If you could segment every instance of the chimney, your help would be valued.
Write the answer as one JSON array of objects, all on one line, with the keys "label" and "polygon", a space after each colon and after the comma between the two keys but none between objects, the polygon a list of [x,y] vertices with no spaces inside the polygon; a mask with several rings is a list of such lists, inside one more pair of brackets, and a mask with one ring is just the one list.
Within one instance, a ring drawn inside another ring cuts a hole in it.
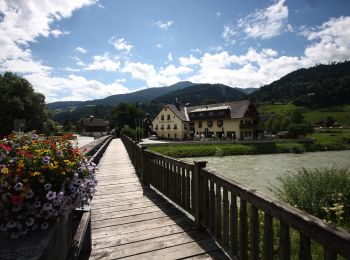
[{"label": "chimney", "polygon": [[178,110],[181,110],[180,103],[179,103],[177,98],[176,97],[175,105]]}]

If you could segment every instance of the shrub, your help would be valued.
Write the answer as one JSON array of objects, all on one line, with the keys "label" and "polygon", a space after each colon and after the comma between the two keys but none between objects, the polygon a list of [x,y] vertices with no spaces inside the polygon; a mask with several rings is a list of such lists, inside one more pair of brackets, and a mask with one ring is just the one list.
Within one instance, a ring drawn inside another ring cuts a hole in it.
[{"label": "shrub", "polygon": [[280,199],[290,204],[315,216],[340,225],[349,226],[350,222],[350,171],[347,169],[335,167],[310,169],[301,168],[296,173],[288,172],[284,175],[278,178],[279,185],[272,188],[272,192]]},{"label": "shrub", "polygon": [[34,134],[27,134],[25,135],[12,135],[0,141],[0,231],[5,233],[13,238],[24,236],[33,231],[39,229],[43,230],[48,228],[60,215],[77,207],[81,207],[90,202],[94,193],[97,182],[95,178],[95,165],[89,162],[80,154],[79,149],[73,146],[66,136],[55,138],[46,139]]}]

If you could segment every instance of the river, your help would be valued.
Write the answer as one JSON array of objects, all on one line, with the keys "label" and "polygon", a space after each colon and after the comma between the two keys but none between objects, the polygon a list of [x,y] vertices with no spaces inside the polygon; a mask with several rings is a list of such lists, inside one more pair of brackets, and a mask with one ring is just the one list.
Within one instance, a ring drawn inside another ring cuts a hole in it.
[{"label": "river", "polygon": [[292,154],[288,153],[282,154],[254,155],[227,156],[221,157],[207,157],[185,158],[181,160],[189,162],[196,160],[203,160],[208,162],[207,167],[212,168],[223,174],[229,178],[266,194],[273,195],[269,189],[269,187],[278,183],[277,178],[288,171],[294,172],[301,167],[308,168],[326,167],[336,165],[342,167],[350,168],[350,150],[344,151],[314,152],[299,154]]}]

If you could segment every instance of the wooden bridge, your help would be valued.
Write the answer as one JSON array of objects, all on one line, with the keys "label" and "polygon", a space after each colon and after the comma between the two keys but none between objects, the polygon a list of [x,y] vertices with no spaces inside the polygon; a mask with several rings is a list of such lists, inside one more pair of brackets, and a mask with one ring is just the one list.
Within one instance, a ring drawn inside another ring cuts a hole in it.
[{"label": "wooden bridge", "polygon": [[135,259],[177,259],[181,258],[202,259],[227,259],[208,233],[197,231],[193,220],[171,204],[152,189],[140,183],[121,139],[114,139],[110,144],[100,162],[97,174],[98,184],[98,191],[93,200],[91,208],[92,216],[92,246],[91,259],[116,259],[120,258]]},{"label": "wooden bridge", "polygon": [[155,259],[224,259],[228,256],[234,259],[330,259],[350,259],[350,233],[331,226],[322,221],[299,210],[248,188],[206,168],[206,162],[187,163],[148,151],[125,136],[121,139],[116,139],[112,141],[100,161],[97,176],[99,182],[98,191],[92,202],[92,246],[91,259],[116,259],[120,258]]}]

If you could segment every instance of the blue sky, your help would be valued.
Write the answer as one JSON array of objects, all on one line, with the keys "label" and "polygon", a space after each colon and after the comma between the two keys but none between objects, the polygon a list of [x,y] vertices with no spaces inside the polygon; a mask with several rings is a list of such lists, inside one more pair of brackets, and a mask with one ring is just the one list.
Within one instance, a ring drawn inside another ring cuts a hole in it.
[{"label": "blue sky", "polygon": [[95,1],[91,0],[27,1],[0,0],[0,72],[11,71],[20,74],[31,82],[35,90],[44,94],[47,102],[63,100],[84,100],[100,98],[115,94],[127,93],[145,88],[167,86],[183,80],[188,80],[199,83],[222,83],[234,87],[258,87],[276,80],[294,70],[319,64],[350,59],[350,5],[347,0],[251,0],[247,1],[229,0],[123,0]]}]

